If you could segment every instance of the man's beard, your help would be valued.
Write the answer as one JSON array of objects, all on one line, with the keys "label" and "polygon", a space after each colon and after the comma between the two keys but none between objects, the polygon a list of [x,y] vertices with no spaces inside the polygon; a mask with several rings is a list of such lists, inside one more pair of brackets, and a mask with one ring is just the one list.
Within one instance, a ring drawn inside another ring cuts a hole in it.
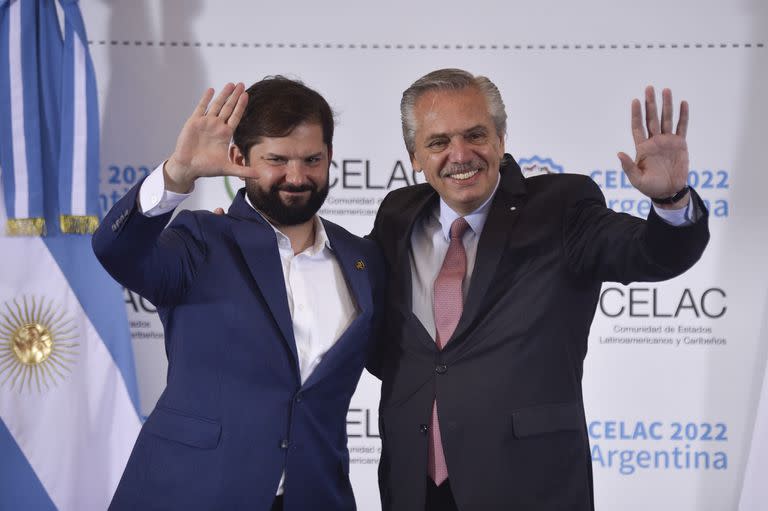
[{"label": "man's beard", "polygon": [[[327,180],[324,187],[319,188],[313,182],[298,186],[285,183],[274,185],[267,191],[259,187],[257,181],[246,180],[246,193],[252,205],[270,219],[280,225],[297,225],[309,221],[317,212],[325,201],[329,191],[329,186]],[[297,192],[310,191],[309,198],[304,202],[299,197],[294,204],[286,204],[279,195],[280,190],[291,192]]]}]

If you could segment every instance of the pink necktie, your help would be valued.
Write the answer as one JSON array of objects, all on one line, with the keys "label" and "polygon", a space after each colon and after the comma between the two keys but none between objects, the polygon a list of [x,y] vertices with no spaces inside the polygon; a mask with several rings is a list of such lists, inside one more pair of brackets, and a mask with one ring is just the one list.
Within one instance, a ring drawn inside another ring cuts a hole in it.
[{"label": "pink necktie", "polygon": [[[453,222],[450,229],[450,243],[442,266],[434,284],[434,296],[433,306],[436,331],[436,343],[439,350],[443,348],[452,335],[459,321],[463,307],[462,285],[466,270],[466,253],[462,242],[462,238],[468,226],[466,220],[460,217]],[[437,412],[437,405],[436,400],[433,404],[431,424],[429,431],[428,474],[438,487],[448,478],[448,473],[442,445]]]}]

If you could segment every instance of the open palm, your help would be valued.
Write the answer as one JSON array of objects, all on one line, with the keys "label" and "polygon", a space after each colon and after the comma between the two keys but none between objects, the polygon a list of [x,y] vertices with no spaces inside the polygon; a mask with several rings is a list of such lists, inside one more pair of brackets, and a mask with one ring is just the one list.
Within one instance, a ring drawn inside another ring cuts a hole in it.
[{"label": "open palm", "polygon": [[642,118],[642,111],[639,99],[632,100],[631,119],[632,133],[636,148],[636,156],[634,160],[623,152],[618,155],[624,170],[633,186],[646,196],[653,198],[661,198],[673,195],[686,185],[689,168],[689,159],[686,139],[689,111],[687,102],[683,101],[680,106],[680,112],[677,127],[673,132],[673,108],[671,91],[667,89],[662,90],[662,115],[659,121],[654,89],[649,86],[645,92],[645,127]]},{"label": "open palm", "polygon": [[224,176],[252,177],[253,169],[230,162],[228,154],[230,142],[247,104],[248,97],[242,83],[235,85],[229,82],[212,102],[214,89],[207,89],[192,114],[185,123],[178,137],[175,149],[165,166],[167,177],[180,188],[189,188],[197,177]]}]

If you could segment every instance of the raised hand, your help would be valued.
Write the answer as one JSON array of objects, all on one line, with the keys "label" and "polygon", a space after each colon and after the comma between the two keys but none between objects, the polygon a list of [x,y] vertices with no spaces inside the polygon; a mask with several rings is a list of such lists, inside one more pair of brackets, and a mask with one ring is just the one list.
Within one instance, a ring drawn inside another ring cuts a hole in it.
[{"label": "raised hand", "polygon": [[[686,101],[681,102],[677,126],[673,133],[673,107],[671,90],[667,89],[662,90],[662,108],[661,123],[659,120],[654,87],[648,86],[645,91],[645,126],[643,125],[641,105],[639,99],[634,99],[631,106],[631,126],[636,149],[636,156],[634,160],[621,151],[618,155],[623,169],[633,186],[646,196],[653,198],[662,198],[669,197],[683,189],[687,182],[689,167],[689,159],[686,138],[689,115],[689,107]],[[689,195],[672,207],[679,208],[688,203]]]},{"label": "raised hand", "polygon": [[235,84],[227,83],[217,97],[213,100],[214,90],[210,88],[205,92],[192,114],[185,123],[178,137],[175,150],[166,163],[164,168],[166,189],[181,193],[188,193],[197,177],[218,176],[226,175],[241,177],[254,177],[253,170],[248,167],[235,164],[229,160],[228,152],[230,141],[247,105],[248,97],[242,83]]}]

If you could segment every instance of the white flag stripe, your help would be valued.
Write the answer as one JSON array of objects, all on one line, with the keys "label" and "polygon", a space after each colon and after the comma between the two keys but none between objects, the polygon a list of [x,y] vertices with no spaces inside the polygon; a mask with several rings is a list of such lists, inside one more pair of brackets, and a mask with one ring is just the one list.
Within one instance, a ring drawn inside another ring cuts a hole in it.
[{"label": "white flag stripe", "polygon": [[[5,302],[22,295],[44,297],[63,309],[66,318],[74,319],[79,346],[68,371],[59,370],[67,376],[40,393],[35,379],[19,393],[18,385],[11,391],[8,382],[0,388],[0,415],[57,508],[62,511],[106,509],[114,492],[139,430],[140,423],[120,372],[44,243],[38,238],[27,237],[0,239],[7,264],[0,265],[0,301]],[[37,269],[29,272],[17,271],[24,267]]]},{"label": "white flag stripe", "polygon": [[29,218],[29,194],[28,171],[26,153],[24,111],[24,93],[22,69],[21,14],[21,0],[11,0],[9,6],[9,61],[10,103],[12,126],[12,146],[15,202],[14,207],[14,217],[19,218]]},{"label": "white flag stripe", "polygon": [[86,189],[88,134],[87,118],[86,70],[86,63],[85,48],[77,33],[73,31],[74,57],[74,85],[73,89],[74,95],[72,99],[74,107],[73,145],[72,162],[72,178],[71,211],[72,215],[82,216],[86,215]]}]

